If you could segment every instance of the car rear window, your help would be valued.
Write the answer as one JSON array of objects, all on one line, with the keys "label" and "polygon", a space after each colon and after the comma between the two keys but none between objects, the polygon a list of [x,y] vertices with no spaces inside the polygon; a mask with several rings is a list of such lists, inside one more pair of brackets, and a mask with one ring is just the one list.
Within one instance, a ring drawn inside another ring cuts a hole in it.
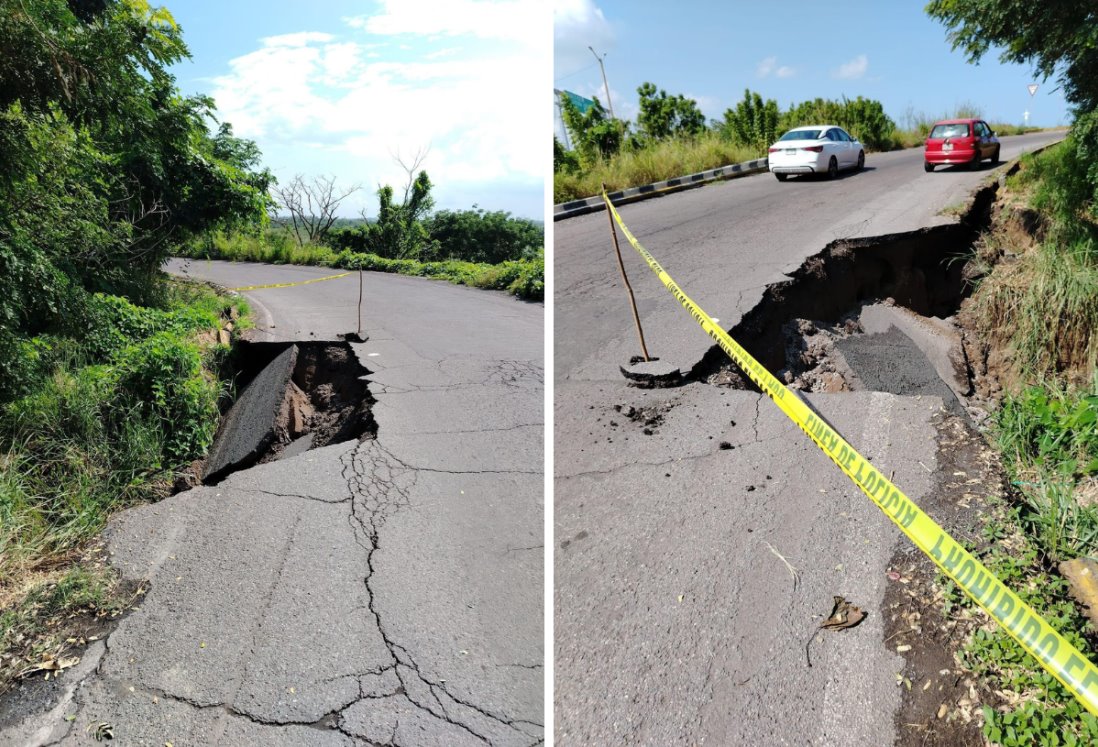
[{"label": "car rear window", "polygon": [[779,141],[802,140],[812,140],[819,139],[821,131],[822,130],[817,129],[813,130],[798,130],[788,132],[781,137]]},{"label": "car rear window", "polygon": [[942,139],[952,137],[966,137],[969,133],[969,125],[964,123],[958,124],[940,124],[935,126],[929,134],[929,138],[936,139]]}]

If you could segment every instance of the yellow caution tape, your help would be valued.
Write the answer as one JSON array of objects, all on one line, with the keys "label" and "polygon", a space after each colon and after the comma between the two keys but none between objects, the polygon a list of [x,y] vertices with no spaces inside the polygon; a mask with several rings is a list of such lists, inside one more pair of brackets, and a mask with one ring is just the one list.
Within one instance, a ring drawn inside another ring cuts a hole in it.
[{"label": "yellow caution tape", "polygon": [[610,212],[631,244],[671,293],[709,335],[760,388],[919,548],[1047,670],[1075,695],[1091,714],[1098,716],[1098,669],[1091,662],[955,540],[847,442],[725,332],[693,301],[677,285],[656,260],[633,236],[604,192],[603,197]]},{"label": "yellow caution tape", "polygon": [[289,287],[319,282],[341,278],[350,275],[350,271],[339,274],[295,282],[254,285],[227,289],[233,291],[246,291],[260,289]]}]

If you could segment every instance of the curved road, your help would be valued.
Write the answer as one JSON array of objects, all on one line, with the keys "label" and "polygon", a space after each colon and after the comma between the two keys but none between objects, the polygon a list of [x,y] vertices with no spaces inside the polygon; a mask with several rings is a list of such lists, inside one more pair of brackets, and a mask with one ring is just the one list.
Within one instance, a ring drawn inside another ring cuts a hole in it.
[{"label": "curved road", "polygon": [[[697,383],[673,389],[643,391],[627,387],[617,368],[640,351],[613,254],[605,212],[555,222],[555,476],[555,732],[558,745],[888,745],[901,737],[893,718],[902,705],[897,675],[906,672],[915,683],[939,673],[905,671],[905,661],[886,643],[882,610],[889,562],[902,539],[894,526],[764,396]],[[925,174],[920,150],[869,155],[866,171],[831,181],[795,179],[782,183],[765,173],[623,206],[622,219],[683,289],[728,330],[761,299],[764,290],[837,238],[892,234],[956,220],[942,210],[962,203],[981,182],[1002,170],[987,163],[976,173],[950,167]],[[808,396],[815,407],[866,456],[894,474],[894,481],[915,499],[926,498],[940,485],[937,423],[942,399],[864,392]],[[623,239],[623,250],[651,353],[688,371],[712,345]],[[812,645],[812,667],[806,662],[805,643],[831,608],[834,595],[841,595],[870,613],[861,626],[839,634],[821,633]],[[1004,160],[1063,136],[1060,132],[1003,139]]]},{"label": "curved road", "polygon": [[[63,682],[73,693],[50,713],[0,731],[0,744],[92,742],[85,725],[106,722],[122,744],[407,745],[533,745],[543,742],[543,306],[492,293],[422,279],[366,273],[363,325],[369,341],[353,348],[368,370],[378,430],[377,439],[333,445],[233,474],[215,487],[203,487],[121,513],[107,530],[112,559],[128,577],[151,581],[146,600],[104,641],[93,644]],[[254,339],[323,340],[354,329],[358,284],[353,274],[343,279],[246,293],[259,313]],[[296,281],[333,274],[333,269],[174,261],[169,271],[231,287]]]}]

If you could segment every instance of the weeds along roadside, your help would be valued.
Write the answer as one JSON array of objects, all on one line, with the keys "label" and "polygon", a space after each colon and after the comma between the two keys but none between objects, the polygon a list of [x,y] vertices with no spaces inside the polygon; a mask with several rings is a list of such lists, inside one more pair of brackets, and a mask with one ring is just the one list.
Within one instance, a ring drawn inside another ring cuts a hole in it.
[{"label": "weeds along roadside", "polygon": [[[983,561],[1094,662],[1098,653],[1098,636],[1059,570],[1061,563],[1096,553],[1098,546],[1098,314],[1098,222],[1085,169],[1070,142],[1024,158],[1019,173],[1007,180],[998,219],[977,245],[968,267],[977,285],[960,312],[962,325],[977,337],[977,392],[998,401],[990,436],[1000,452],[1012,488],[1009,502],[993,506],[985,521]],[[957,654],[958,664],[986,680],[999,705],[984,708],[984,736],[1001,746],[1098,744],[1098,721],[997,626],[943,578],[949,615],[957,608],[980,619]]]},{"label": "weeds along roadside", "polygon": [[424,261],[381,257],[375,254],[355,252],[348,250],[336,251],[326,246],[310,244],[299,246],[284,231],[253,235],[241,233],[229,234],[217,233],[202,241],[185,248],[180,254],[195,259],[212,259],[320,266],[355,270],[359,269],[438,279],[482,289],[502,290],[524,300],[541,301],[544,297],[544,250],[539,250],[535,256],[493,264],[458,260]]},{"label": "weeds along roadside", "polygon": [[227,356],[229,349],[219,331],[235,332],[248,326],[248,308],[242,298],[220,295],[206,286],[166,280],[156,307],[138,306],[118,296],[96,294],[90,298],[87,334],[80,340],[43,335],[21,342],[16,369],[28,385],[0,406],[0,694],[21,676],[44,676],[76,661],[67,651],[133,602],[141,590],[124,587],[96,546],[96,538],[112,513],[127,506],[167,495],[178,472],[206,453],[217,428],[219,409],[229,394]]},{"label": "weeds along roadside", "polygon": [[[732,144],[713,131],[693,138],[680,138],[660,141],[640,150],[622,152],[600,160],[588,169],[558,170],[554,176],[554,203],[558,204],[601,194],[603,182],[610,191],[640,186],[764,157],[766,151]],[[867,148],[868,153],[923,146],[930,125],[925,129],[895,130],[887,148]],[[1039,131],[1038,129],[1002,124],[992,124],[997,135],[1007,136]]]}]

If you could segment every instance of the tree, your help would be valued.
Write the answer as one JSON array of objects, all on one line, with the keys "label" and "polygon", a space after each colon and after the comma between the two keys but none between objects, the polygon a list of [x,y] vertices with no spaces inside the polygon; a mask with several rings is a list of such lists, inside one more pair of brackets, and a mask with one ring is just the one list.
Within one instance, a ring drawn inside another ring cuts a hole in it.
[{"label": "tree", "polygon": [[366,222],[363,227],[366,250],[384,257],[417,259],[422,261],[435,258],[438,243],[432,242],[424,222],[434,206],[434,200],[430,193],[433,186],[426,171],[421,168],[427,156],[427,150],[418,151],[408,163],[398,155],[393,158],[407,174],[402,197],[399,203],[394,200],[395,190],[390,185],[381,185],[378,189],[379,212],[376,221],[369,221],[364,211],[362,217]]},{"label": "tree", "polygon": [[259,153],[252,142],[235,138],[227,124],[213,132],[213,101],[206,97],[181,95],[167,69],[188,56],[176,23],[166,9],[153,7],[145,0],[0,0],[0,205],[0,400],[9,394],[19,359],[34,336],[84,334],[91,291],[107,291],[141,303],[156,298],[163,261],[178,245],[211,228],[264,222],[271,173],[259,167]]},{"label": "tree", "polygon": [[819,98],[791,106],[781,119],[781,129],[785,130],[800,126],[816,124],[836,124],[841,126],[871,149],[886,150],[892,146],[892,137],[895,131],[895,123],[885,113],[882,105],[879,101],[858,97],[852,100],[844,98],[839,101]]},{"label": "tree", "polygon": [[1088,164],[1088,175],[1094,198],[1098,201],[1098,6],[1091,0],[1050,0],[1046,2],[1031,2],[1027,0],[933,0],[926,7],[927,14],[946,25],[953,49],[962,49],[970,62],[976,63],[993,47],[1001,48],[1000,61],[1033,65],[1037,74],[1046,79],[1055,75],[1060,82],[1066,98],[1076,108],[1072,139],[1081,163]]},{"label": "tree", "polygon": [[563,93],[560,97],[562,119],[570,134],[581,166],[589,167],[603,158],[607,158],[620,150],[627,130],[626,124],[620,120],[610,118],[597,98],[587,112],[580,112],[579,108]]},{"label": "tree", "polygon": [[656,86],[648,81],[638,87],[640,113],[638,117],[638,124],[643,137],[653,140],[659,140],[682,135],[690,136],[700,134],[705,128],[705,118],[698,108],[695,100],[689,99],[682,95],[669,96],[662,88],[657,92]]},{"label": "tree", "polygon": [[322,243],[336,220],[339,207],[350,196],[362,188],[357,184],[341,188],[337,187],[335,176],[316,176],[310,182],[298,173],[287,184],[273,186],[272,191],[279,206],[289,212],[289,221],[299,245]]},{"label": "tree", "polygon": [[737,104],[735,109],[727,109],[724,114],[724,121],[721,127],[722,133],[734,143],[752,148],[763,154],[769,145],[776,140],[778,133],[780,114],[777,102],[771,99],[764,102],[758,93],[745,89],[743,100]]},{"label": "tree", "polygon": [[532,257],[544,246],[544,227],[530,220],[514,218],[504,211],[486,211],[475,206],[472,210],[453,211],[443,210],[436,213],[425,223],[431,239],[439,245],[441,256],[468,261],[496,264],[506,261]]}]

